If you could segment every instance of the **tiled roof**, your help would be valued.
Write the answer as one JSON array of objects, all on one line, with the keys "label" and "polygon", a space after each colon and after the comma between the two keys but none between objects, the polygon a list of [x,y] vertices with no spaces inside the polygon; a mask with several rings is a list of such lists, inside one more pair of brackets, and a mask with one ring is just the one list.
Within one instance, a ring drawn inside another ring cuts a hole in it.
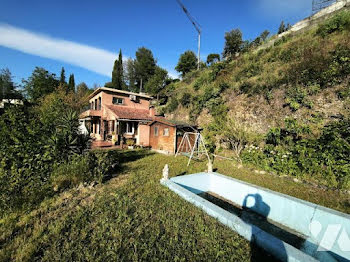
[{"label": "tiled roof", "polygon": [[141,97],[147,99],[152,99],[152,97],[148,95],[144,94],[136,93],[123,90],[116,89],[112,88],[102,87],[100,87],[95,90],[94,90],[92,94],[89,95],[89,98],[91,98],[93,97],[100,92],[105,91],[115,93],[130,95],[133,95]]},{"label": "tiled roof", "polygon": [[108,109],[112,111],[119,119],[141,120],[153,120],[153,119],[149,114],[149,110],[143,109],[139,109],[131,108],[123,106],[111,105],[107,105]]}]

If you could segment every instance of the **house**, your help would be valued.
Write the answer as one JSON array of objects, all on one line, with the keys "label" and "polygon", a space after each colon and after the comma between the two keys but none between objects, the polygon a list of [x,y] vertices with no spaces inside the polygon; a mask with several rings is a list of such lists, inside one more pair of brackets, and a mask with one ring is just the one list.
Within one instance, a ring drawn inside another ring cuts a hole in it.
[{"label": "house", "polygon": [[192,126],[185,123],[169,120],[164,117],[157,116],[154,108],[151,104],[152,97],[148,95],[110,88],[102,87],[95,90],[89,97],[89,109],[80,115],[80,122],[84,124],[95,141],[103,142],[106,145],[114,145],[133,144],[145,147],[150,147],[160,152],[174,154],[176,150],[184,132],[197,130],[196,126]]},{"label": "house", "polygon": [[6,105],[23,105],[24,103],[22,99],[14,98],[7,98],[9,99],[4,99],[0,100],[0,109],[5,108]]}]

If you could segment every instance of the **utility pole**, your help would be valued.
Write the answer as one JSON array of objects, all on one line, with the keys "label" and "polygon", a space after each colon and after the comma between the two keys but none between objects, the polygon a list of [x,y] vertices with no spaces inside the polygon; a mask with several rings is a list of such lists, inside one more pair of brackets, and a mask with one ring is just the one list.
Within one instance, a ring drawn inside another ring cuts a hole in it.
[{"label": "utility pole", "polygon": [[183,10],[186,15],[193,25],[198,33],[198,45],[197,66],[198,71],[200,68],[200,57],[201,33],[201,26],[191,15],[186,8],[181,2],[180,0],[177,0],[178,3]]}]

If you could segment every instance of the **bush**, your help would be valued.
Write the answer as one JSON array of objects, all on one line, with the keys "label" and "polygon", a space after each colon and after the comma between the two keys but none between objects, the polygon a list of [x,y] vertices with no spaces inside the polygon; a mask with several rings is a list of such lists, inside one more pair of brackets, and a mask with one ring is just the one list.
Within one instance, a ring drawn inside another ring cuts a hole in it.
[{"label": "bush", "polygon": [[350,189],[350,161],[348,154],[350,151],[350,121],[348,117],[339,121],[335,121],[324,127],[319,138],[309,137],[310,131],[307,126],[301,125],[292,119],[287,119],[284,128],[274,128],[270,130],[266,136],[266,144],[264,149],[257,149],[250,147],[246,148],[242,153],[242,159],[246,162],[253,163],[262,168],[272,171],[276,171],[281,174],[289,174],[295,176],[300,176],[310,180],[314,175],[316,180],[323,179],[319,182],[327,185],[330,187],[335,187],[345,189]]},{"label": "bush", "polygon": [[126,142],[127,145],[130,146],[134,146],[135,144],[135,140],[133,139],[127,139]]},{"label": "bush", "polygon": [[56,166],[53,171],[51,176],[52,184],[54,191],[62,191],[69,188],[79,185],[80,183],[87,182],[92,180],[91,174],[89,168],[90,167],[89,162],[89,158],[85,156],[81,155],[76,155],[69,161]]},{"label": "bush", "polygon": [[319,36],[325,37],[330,34],[337,31],[349,30],[350,26],[350,11],[343,11],[338,14],[332,17],[318,27],[316,34],[321,35]]},{"label": "bush", "polygon": [[310,109],[313,107],[313,103],[307,98],[308,94],[308,91],[315,91],[313,90],[308,90],[308,89],[301,86],[294,86],[296,87],[292,87],[287,90],[285,99],[286,103],[291,109],[292,111],[296,111],[302,106],[306,107]]},{"label": "bush", "polygon": [[168,103],[166,107],[166,112],[170,112],[168,113],[175,111],[177,108],[179,104],[177,99],[176,97],[172,97]]},{"label": "bush", "polygon": [[56,164],[51,176],[51,184],[55,192],[56,191],[62,191],[73,187],[78,185],[82,183],[96,181],[100,183],[104,182],[112,176],[118,166],[119,162],[119,157],[117,151],[93,151],[87,153],[83,155],[77,155],[73,156],[70,160],[64,163],[60,164]]},{"label": "bush", "polygon": [[182,106],[187,107],[191,102],[192,97],[191,94],[190,94],[186,92],[185,92],[180,99],[180,101],[179,101]]}]

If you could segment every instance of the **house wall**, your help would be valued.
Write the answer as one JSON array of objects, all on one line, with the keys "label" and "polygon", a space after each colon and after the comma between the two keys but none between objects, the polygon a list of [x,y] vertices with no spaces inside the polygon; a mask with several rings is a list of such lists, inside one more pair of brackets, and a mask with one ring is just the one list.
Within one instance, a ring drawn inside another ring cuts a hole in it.
[{"label": "house wall", "polygon": [[138,144],[142,146],[150,146],[150,126],[141,124],[139,124],[138,129]]},{"label": "house wall", "polygon": [[150,104],[150,103],[149,99],[147,99],[140,97],[137,98],[137,102],[133,101],[130,100],[129,95],[120,93],[114,93],[106,91],[101,91],[89,100],[89,104],[90,103],[101,97],[102,105],[102,110],[105,104],[106,105],[113,105],[113,97],[116,97],[123,98],[124,106],[137,109],[144,109],[149,110]]},{"label": "house wall", "polygon": [[[159,150],[166,153],[173,154],[175,153],[175,145],[176,127],[169,126],[158,122],[156,122],[150,126],[150,136],[149,140],[150,142],[150,146],[155,150]],[[169,136],[165,136],[164,137],[163,132],[165,128],[169,128]],[[155,136],[155,127],[158,127],[158,136]]]}]

